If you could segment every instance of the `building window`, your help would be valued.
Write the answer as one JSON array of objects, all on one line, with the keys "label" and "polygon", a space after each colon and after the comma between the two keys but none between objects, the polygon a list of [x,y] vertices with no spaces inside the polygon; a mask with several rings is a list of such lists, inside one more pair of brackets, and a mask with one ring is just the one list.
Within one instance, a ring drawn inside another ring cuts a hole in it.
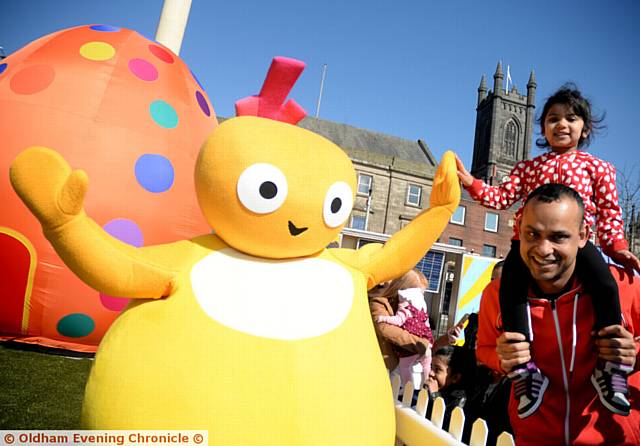
[{"label": "building window", "polygon": [[372,182],[373,178],[371,175],[363,174],[358,174],[358,186],[357,193],[360,195],[369,195],[372,187]]},{"label": "building window", "polygon": [[463,240],[458,238],[450,237],[449,238],[448,244],[454,246],[459,246],[459,247],[463,246]]},{"label": "building window", "polygon": [[458,207],[452,216],[449,222],[460,225],[464,225],[465,223],[466,206],[459,206]]},{"label": "building window", "polygon": [[418,263],[415,268],[419,270],[424,274],[428,281],[428,291],[435,293],[439,292],[443,271],[444,263],[444,258],[445,256],[443,252],[438,252],[430,250]]},{"label": "building window", "polygon": [[351,217],[350,227],[354,229],[362,230],[366,230],[366,221],[365,217],[366,216],[353,214]]},{"label": "building window", "polygon": [[505,155],[512,158],[515,158],[515,152],[517,141],[517,129],[516,125],[514,121],[510,120],[505,126],[505,130],[503,146],[503,150]]},{"label": "building window", "polygon": [[420,207],[422,189],[421,186],[413,184],[409,184],[407,190],[407,194],[406,203],[410,205],[416,206]]},{"label": "building window", "polygon": [[496,257],[496,246],[484,244],[483,247],[482,255],[488,257]]},{"label": "building window", "polygon": [[491,212],[487,212],[485,216],[485,224],[484,229],[487,231],[493,232],[497,232],[498,230],[499,215],[495,213]]}]

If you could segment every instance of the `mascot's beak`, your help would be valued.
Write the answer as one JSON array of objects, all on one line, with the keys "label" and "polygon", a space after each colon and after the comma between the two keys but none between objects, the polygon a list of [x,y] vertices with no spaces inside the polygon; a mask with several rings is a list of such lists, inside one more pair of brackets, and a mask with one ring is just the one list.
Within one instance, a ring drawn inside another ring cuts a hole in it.
[{"label": "mascot's beak", "polygon": [[307,227],[298,228],[290,221],[288,221],[288,227],[289,231],[292,236],[297,236],[299,235],[308,229]]}]

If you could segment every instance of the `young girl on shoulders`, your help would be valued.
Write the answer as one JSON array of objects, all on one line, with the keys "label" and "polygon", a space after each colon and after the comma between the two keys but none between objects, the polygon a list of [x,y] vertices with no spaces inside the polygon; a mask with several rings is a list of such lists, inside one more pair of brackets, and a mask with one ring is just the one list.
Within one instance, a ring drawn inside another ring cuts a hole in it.
[{"label": "young girl on shoulders", "polygon": [[[546,100],[539,122],[542,136],[537,142],[538,147],[549,149],[545,153],[532,159],[519,162],[499,186],[491,186],[472,176],[458,158],[458,175],[463,185],[474,199],[484,206],[496,209],[506,209],[519,200],[525,201],[530,192],[546,183],[559,183],[573,188],[582,198],[585,210],[584,221],[588,232],[595,225],[600,246],[605,254],[626,268],[640,271],[640,262],[629,250],[624,235],[624,226],[618,201],[615,170],[611,164],[596,157],[584,150],[591,142],[594,128],[602,120],[593,117],[590,103],[573,84],[566,84]],[[527,305],[528,290],[531,280],[528,270],[520,256],[519,247],[519,223],[522,211],[521,206],[516,215],[515,231],[510,252],[505,259],[499,295],[503,327],[505,331],[522,333],[530,342]],[[622,323],[617,285],[605,261],[592,243],[588,242],[578,253],[576,274],[592,297],[596,317],[595,326],[596,333],[605,327]],[[625,365],[598,360],[591,379],[603,404],[614,413],[628,415],[630,406],[627,397],[626,375],[631,371]],[[509,376],[514,381],[515,397],[519,400],[518,413],[521,418],[527,417],[539,407],[549,379],[536,367],[533,358],[530,362],[511,372]],[[542,264],[553,261],[553,255],[546,258],[534,259]]]}]

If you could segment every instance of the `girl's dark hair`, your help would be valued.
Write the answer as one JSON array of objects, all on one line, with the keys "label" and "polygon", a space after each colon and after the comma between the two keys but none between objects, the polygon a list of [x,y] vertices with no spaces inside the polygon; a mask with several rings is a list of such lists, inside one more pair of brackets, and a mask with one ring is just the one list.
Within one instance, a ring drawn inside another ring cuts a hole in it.
[{"label": "girl's dark hair", "polygon": [[547,99],[543,107],[541,115],[538,121],[540,127],[541,137],[536,140],[536,145],[541,148],[546,148],[550,146],[544,135],[544,128],[545,120],[550,108],[554,105],[561,104],[568,106],[584,121],[584,129],[589,131],[586,137],[581,136],[577,147],[589,146],[594,136],[594,131],[604,129],[603,122],[605,115],[593,116],[591,108],[591,104],[589,100],[585,98],[574,83],[568,82]]}]

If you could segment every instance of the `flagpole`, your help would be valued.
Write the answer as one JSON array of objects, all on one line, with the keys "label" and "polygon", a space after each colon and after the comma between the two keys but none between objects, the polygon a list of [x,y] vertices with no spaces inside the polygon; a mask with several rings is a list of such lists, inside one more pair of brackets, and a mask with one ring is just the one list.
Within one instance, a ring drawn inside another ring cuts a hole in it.
[{"label": "flagpole", "polygon": [[179,54],[183,38],[189,15],[191,4],[191,0],[164,0],[164,2],[156,33],[155,40],[172,50],[175,54]]},{"label": "flagpole", "polygon": [[319,116],[321,101],[323,92],[323,88],[326,74],[327,66],[327,64],[323,64],[323,68],[322,73],[320,87],[319,95],[317,103],[317,107],[315,117],[318,118]]}]

